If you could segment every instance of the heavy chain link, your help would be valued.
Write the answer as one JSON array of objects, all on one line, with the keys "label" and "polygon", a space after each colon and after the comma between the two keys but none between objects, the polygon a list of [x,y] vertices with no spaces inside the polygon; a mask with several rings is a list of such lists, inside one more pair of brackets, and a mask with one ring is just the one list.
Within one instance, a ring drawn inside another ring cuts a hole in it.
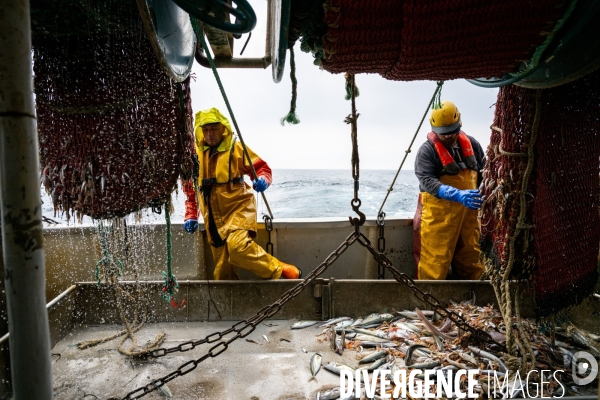
[{"label": "heavy chain link", "polygon": [[[384,233],[385,216],[385,212],[381,211],[377,217],[376,224],[377,222],[379,236],[378,237],[377,248],[379,253],[384,253],[386,245]],[[385,279],[385,266],[381,264],[378,264],[378,279]]]},{"label": "heavy chain link", "polygon": [[214,358],[228,349],[229,345],[237,339],[246,337],[255,330],[256,326],[264,320],[275,315],[285,303],[298,295],[331,265],[358,239],[360,234],[355,231],[351,233],[341,245],[334,251],[301,282],[287,291],[276,301],[272,304],[264,307],[253,316],[237,323],[225,331],[212,333],[204,338],[196,341],[189,341],[172,348],[161,348],[148,353],[150,357],[158,358],[174,352],[187,352],[203,344],[215,343],[231,333],[235,333],[234,336],[211,347],[206,354],[199,358],[182,364],[178,369],[163,377],[154,380],[150,383],[127,394],[123,399],[138,399],[159,388],[175,378],[182,376],[194,370],[200,363],[209,358]]},{"label": "heavy chain link", "polygon": [[265,224],[265,228],[267,232],[268,236],[268,240],[267,241],[265,250],[271,255],[273,255],[273,244],[271,241],[271,233],[273,229],[272,218],[268,215],[263,215],[263,217]]},{"label": "heavy chain link", "polygon": [[417,299],[430,305],[433,311],[437,312],[442,318],[448,318],[460,328],[471,333],[476,339],[482,342],[497,345],[504,349],[504,346],[492,339],[490,335],[486,332],[471,326],[458,314],[451,310],[449,310],[437,299],[429,293],[422,291],[409,276],[399,271],[394,267],[389,259],[383,254],[377,252],[368,239],[363,233],[359,233],[358,242],[363,246],[368,249],[378,263],[385,266],[392,274],[397,281],[410,289]]}]

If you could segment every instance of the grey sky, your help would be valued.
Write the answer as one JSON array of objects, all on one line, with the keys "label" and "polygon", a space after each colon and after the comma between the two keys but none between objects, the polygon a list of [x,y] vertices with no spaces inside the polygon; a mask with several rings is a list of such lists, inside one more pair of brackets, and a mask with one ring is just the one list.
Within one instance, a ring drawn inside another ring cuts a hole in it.
[{"label": "grey sky", "polygon": [[[298,42],[295,47],[298,85],[297,115],[301,121],[299,125],[282,127],[279,121],[289,110],[291,95],[291,82],[289,76],[289,53],[283,80],[277,84],[272,81],[271,69],[219,69],[220,76],[245,142],[274,168],[306,168],[341,169],[350,168],[351,147],[349,126],[342,121],[350,112],[350,102],[345,100],[345,81],[342,74],[334,75],[314,65],[312,55],[300,51]],[[411,140],[436,86],[434,81],[399,82],[386,80],[376,74],[359,74],[355,79],[361,95],[357,98],[358,122],[358,140],[362,169],[397,169]],[[488,147],[497,89],[479,88],[463,80],[445,82],[441,98],[454,101],[461,111],[464,131],[479,140],[484,149]],[[195,64],[193,70],[197,80],[192,85],[193,112],[216,106],[228,116],[226,108],[211,70]],[[243,57],[260,57],[264,56],[266,13],[266,1],[250,1],[259,20]],[[413,169],[414,155],[430,130],[427,116],[403,169]],[[247,36],[235,42],[234,53],[237,58]]]}]

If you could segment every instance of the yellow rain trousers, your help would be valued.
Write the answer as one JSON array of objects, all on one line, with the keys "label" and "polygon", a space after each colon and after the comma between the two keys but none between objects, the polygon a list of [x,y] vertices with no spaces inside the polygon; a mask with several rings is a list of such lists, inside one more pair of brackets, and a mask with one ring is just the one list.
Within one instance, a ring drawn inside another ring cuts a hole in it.
[{"label": "yellow rain trousers", "polygon": [[[440,199],[426,192],[421,192],[419,196],[419,203],[414,221],[414,254],[417,267],[417,278],[425,280],[445,280],[452,263],[454,273],[459,279],[470,280],[477,280],[483,271],[483,267],[479,260],[480,249],[478,243],[480,235],[477,218],[477,211],[468,209],[461,203]],[[441,183],[462,190],[477,188],[477,172],[466,168],[457,175],[443,175],[440,179]]]},{"label": "yellow rain trousers", "polygon": [[[215,264],[214,279],[219,280],[239,279],[235,267],[247,269],[264,279],[280,279],[282,268],[278,260],[269,254],[251,239],[256,236],[256,200],[250,186],[243,181],[243,176],[251,173],[241,143],[235,139],[229,121],[215,108],[197,112],[195,124],[195,140],[199,163],[198,188],[210,182],[210,186],[197,195],[196,201],[199,205],[206,226]],[[201,127],[206,123],[222,122],[226,129],[221,143],[214,154],[210,155],[210,149],[205,142]],[[248,147],[248,152],[258,176],[262,176],[271,184],[271,171],[267,164]],[[209,227],[211,218],[220,238],[224,243],[214,243]]]},{"label": "yellow rain trousers", "polygon": [[215,263],[214,280],[235,280],[239,279],[236,271],[236,267],[240,267],[248,270],[265,279],[279,279],[282,273],[282,269],[277,259],[269,254],[252,240],[247,230],[234,230],[226,239],[226,245],[219,247],[211,246],[213,256]]}]

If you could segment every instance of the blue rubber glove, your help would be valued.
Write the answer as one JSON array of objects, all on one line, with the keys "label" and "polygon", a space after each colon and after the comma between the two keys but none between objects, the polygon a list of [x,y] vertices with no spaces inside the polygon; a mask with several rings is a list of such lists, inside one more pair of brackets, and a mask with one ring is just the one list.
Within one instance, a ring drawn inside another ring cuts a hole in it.
[{"label": "blue rubber glove", "polygon": [[481,206],[483,200],[478,190],[460,190],[450,186],[446,185],[441,185],[438,191],[438,197],[447,200],[461,203],[462,204],[469,209],[474,210],[478,210]]},{"label": "blue rubber glove", "polygon": [[258,179],[254,181],[253,182],[253,189],[258,192],[263,192],[268,188],[268,184],[264,177],[258,177]]},{"label": "blue rubber glove", "polygon": [[198,228],[198,224],[197,220],[191,219],[189,219],[184,222],[184,228],[188,233],[193,234]]}]

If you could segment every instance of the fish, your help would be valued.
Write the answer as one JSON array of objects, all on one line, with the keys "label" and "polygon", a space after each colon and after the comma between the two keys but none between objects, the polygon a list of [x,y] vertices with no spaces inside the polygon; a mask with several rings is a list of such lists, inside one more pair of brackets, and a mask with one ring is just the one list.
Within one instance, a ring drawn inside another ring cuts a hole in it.
[{"label": "fish", "polygon": [[353,323],[349,326],[351,327],[359,325],[363,322],[363,318],[357,318],[359,319],[355,319]]},{"label": "fish", "polygon": [[391,314],[387,313],[381,314],[374,313],[376,314],[372,314],[365,318],[361,324],[356,326],[358,326],[365,327],[366,325],[379,324],[383,323],[384,322],[391,321],[395,316]]},{"label": "fish", "polygon": [[327,328],[326,335],[330,343],[331,350],[336,351],[336,333],[334,328],[332,327],[328,329]]},{"label": "fish", "polygon": [[352,329],[358,334],[359,333],[361,334],[368,335],[383,339],[387,339],[388,335],[385,333],[381,331],[371,331],[369,330],[356,327],[356,328]]},{"label": "fish", "polygon": [[259,343],[252,339],[246,339],[246,341],[252,343],[260,345],[261,345],[263,344]]},{"label": "fish", "polygon": [[344,350],[344,346],[342,345],[342,341],[341,337],[335,339],[335,345],[334,343],[335,348],[334,350],[337,354],[342,355]]},{"label": "fish", "polygon": [[305,321],[300,321],[293,323],[290,329],[303,329],[312,326],[313,326],[320,322],[318,321],[304,320]]},{"label": "fish", "polygon": [[439,329],[440,332],[446,333],[451,329],[452,325],[452,320],[451,320],[448,318],[447,318]]},{"label": "fish", "polygon": [[332,325],[334,325],[340,322],[352,319],[349,317],[337,317],[339,318],[334,318],[327,321],[318,327],[328,327]]},{"label": "fish", "polygon": [[379,358],[381,359],[376,360],[366,368],[367,370],[367,371],[371,372],[385,364],[386,364],[386,359],[384,358]]},{"label": "fish", "polygon": [[345,364],[336,362],[329,362],[325,364],[322,364],[322,367],[329,371],[338,375],[340,375],[340,371],[342,370],[346,370],[351,371],[351,375],[354,376],[354,374],[355,370],[351,367]]},{"label": "fish", "polygon": [[421,369],[425,370],[428,369],[432,369],[441,365],[440,362],[436,361],[428,361],[430,362],[426,362],[417,364],[410,365],[410,368],[413,369]]},{"label": "fish", "polygon": [[319,353],[316,353],[311,357],[310,364],[311,373],[313,377],[317,374],[321,367],[322,357]]},{"label": "fish", "polygon": [[165,383],[163,385],[159,387],[159,389],[160,393],[169,399],[172,399],[173,397],[172,393]]},{"label": "fish", "polygon": [[400,322],[396,322],[395,325],[396,326],[403,329],[414,332],[415,333],[421,335],[423,332],[423,330],[422,330],[416,326],[410,323],[399,321]]},{"label": "fish", "polygon": [[266,335],[262,335],[262,337],[263,337],[265,341],[270,342],[267,337]]},{"label": "fish", "polygon": [[400,346],[396,343],[388,341],[381,341],[383,342],[375,341],[361,341],[361,346],[366,348],[381,347],[390,348],[397,347]]},{"label": "fish", "polygon": [[366,356],[359,361],[359,364],[363,364],[370,363],[374,361],[384,357],[388,354],[387,350],[382,350],[380,351],[374,352]]},{"label": "fish", "polygon": [[[416,312],[405,310],[401,311],[396,311],[396,313],[408,319],[414,320],[418,320],[419,318]],[[426,310],[422,310],[422,312],[425,316],[429,317],[433,317],[434,315],[434,311]]]},{"label": "fish", "polygon": [[339,331],[353,324],[354,320],[353,319],[349,319],[340,322],[334,325],[335,330],[338,331]]},{"label": "fish", "polygon": [[305,353],[307,353],[307,350],[305,348],[301,348],[301,350]]},{"label": "fish", "polygon": [[406,355],[404,360],[407,367],[411,365],[410,364],[411,358],[416,349],[427,349],[427,347],[423,345],[418,344],[414,344],[414,345],[409,346],[408,350],[406,351]]},{"label": "fish", "polygon": [[389,342],[389,339],[385,338],[381,338],[371,335],[361,334],[357,334],[354,338],[354,340],[366,341],[383,343],[384,342]]},{"label": "fish", "polygon": [[415,311],[421,320],[425,325],[433,334],[435,336],[441,337],[443,339],[452,341],[454,339],[441,332],[435,327],[429,321],[425,315],[417,308],[415,308]]},{"label": "fish", "polygon": [[509,371],[505,364],[497,357],[492,354],[473,346],[468,346],[471,351],[476,354],[482,357],[496,362],[503,368],[505,372]]},{"label": "fish", "polygon": [[488,332],[488,333],[493,340],[499,343],[505,343],[507,339],[505,335],[499,332],[493,331],[494,330]]},{"label": "fish", "polygon": [[344,330],[345,332],[345,338],[350,339],[352,339],[351,340],[355,338],[357,334],[353,331],[352,330],[348,331],[349,330]]},{"label": "fish", "polygon": [[[324,392],[317,392],[317,400],[330,400],[339,399],[341,400],[340,395],[340,389],[339,387],[335,387]],[[344,397],[344,399],[354,399],[354,396],[350,397]]]}]

